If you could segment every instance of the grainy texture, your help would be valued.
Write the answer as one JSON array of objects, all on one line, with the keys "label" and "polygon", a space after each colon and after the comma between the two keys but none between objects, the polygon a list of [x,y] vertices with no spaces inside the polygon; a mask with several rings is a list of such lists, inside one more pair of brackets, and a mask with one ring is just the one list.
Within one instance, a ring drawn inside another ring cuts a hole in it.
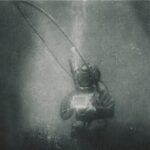
[{"label": "grainy texture", "polygon": [[[150,104],[149,100],[150,96],[150,83],[149,85],[150,63],[150,29],[149,25],[150,11],[150,2],[98,2],[43,2],[38,2],[37,3],[53,16],[73,40],[80,49],[83,56],[88,62],[97,64],[102,73],[102,78],[109,88],[116,105],[115,110],[115,117],[111,125],[109,133],[110,139],[112,149],[137,149],[141,150],[150,148],[149,142],[150,136],[150,132],[149,128],[150,122]],[[58,65],[53,58],[49,54],[43,44],[28,26],[17,10],[11,2],[0,2],[0,86],[1,90],[0,99],[0,113],[1,119],[0,128],[0,149],[19,149],[26,141],[24,137],[31,134],[38,130],[42,130],[46,134],[45,138],[55,135],[68,137],[71,121],[61,121],[59,114],[59,109],[62,98],[73,89],[73,85],[72,81]],[[71,48],[68,42],[52,23],[49,24],[47,19],[42,15],[33,9],[21,5],[24,12],[28,15],[35,26],[48,43],[64,66],[69,70],[68,61],[70,54],[69,49]]]}]

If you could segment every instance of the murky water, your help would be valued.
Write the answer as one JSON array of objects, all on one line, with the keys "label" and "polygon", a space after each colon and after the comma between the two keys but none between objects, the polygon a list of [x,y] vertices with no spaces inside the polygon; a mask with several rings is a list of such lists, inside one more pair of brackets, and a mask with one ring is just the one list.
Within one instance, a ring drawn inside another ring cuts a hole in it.
[{"label": "murky water", "polygon": [[[150,110],[149,103],[149,77],[150,71],[149,66],[150,62],[149,43],[149,3],[128,2],[106,2],[90,1],[74,2],[76,1],[60,2],[36,2],[55,18],[60,25],[80,49],[81,53],[88,62],[97,64],[102,73],[102,79],[107,85],[116,103],[115,112],[115,116],[112,122],[110,130],[110,145],[115,149],[146,149],[149,145],[149,126],[150,122],[149,117]],[[17,147],[23,143],[24,136],[26,144],[29,136],[33,139],[33,143],[39,143],[47,140],[41,140],[42,136],[49,141],[55,135],[58,137],[63,136],[69,139],[69,134],[72,120],[66,121],[60,120],[59,111],[60,104],[66,94],[73,90],[74,87],[73,82],[59,66],[48,52],[43,44],[27,25],[26,23],[12,4],[7,2],[0,2],[1,12],[0,23],[1,50],[0,55],[1,75],[0,73],[1,83],[1,102],[2,114],[1,126],[3,131],[0,135],[2,143],[9,147]],[[40,33],[44,38],[48,44],[53,50],[63,65],[69,70],[68,61],[71,46],[61,33],[57,29],[53,24],[49,23],[45,17],[36,11],[24,7],[24,10]],[[40,140],[35,141],[36,133]],[[20,144],[18,144],[18,139],[20,139]],[[44,133],[41,137],[41,132]],[[27,134],[22,134],[24,132]]]}]

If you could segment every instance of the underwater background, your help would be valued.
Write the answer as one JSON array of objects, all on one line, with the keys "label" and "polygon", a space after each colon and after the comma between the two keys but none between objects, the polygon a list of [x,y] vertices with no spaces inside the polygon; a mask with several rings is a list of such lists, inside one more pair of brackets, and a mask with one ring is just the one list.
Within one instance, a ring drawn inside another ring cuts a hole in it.
[{"label": "underwater background", "polygon": [[[33,1],[43,8],[54,17],[67,34],[74,42],[87,62],[97,65],[101,71],[102,75],[102,80],[106,83],[115,102],[115,116],[111,121],[108,131],[108,141],[109,149],[116,150],[148,150],[150,147],[150,83],[150,26],[150,2],[146,1],[141,2],[135,1],[48,1]],[[3,2],[1,0],[0,5],[0,94],[0,149],[3,150],[39,150],[76,149],[70,138],[70,130],[72,119],[64,121],[60,118],[59,113],[60,104],[64,97],[74,89],[73,81],[60,67],[48,52],[45,46],[38,37],[27,24],[11,1]],[[51,22],[43,15],[32,8],[23,4],[19,4],[22,9],[48,44],[64,67],[69,71],[68,59],[70,58],[70,53],[71,45]]]}]

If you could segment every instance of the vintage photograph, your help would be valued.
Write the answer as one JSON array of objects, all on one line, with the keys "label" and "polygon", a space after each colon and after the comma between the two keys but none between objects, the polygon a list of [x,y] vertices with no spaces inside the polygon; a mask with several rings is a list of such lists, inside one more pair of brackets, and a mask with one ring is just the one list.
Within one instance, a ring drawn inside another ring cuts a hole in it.
[{"label": "vintage photograph", "polygon": [[114,0],[79,0],[45,1],[39,0],[13,1],[0,1],[0,105],[0,150],[150,150],[150,1]]}]

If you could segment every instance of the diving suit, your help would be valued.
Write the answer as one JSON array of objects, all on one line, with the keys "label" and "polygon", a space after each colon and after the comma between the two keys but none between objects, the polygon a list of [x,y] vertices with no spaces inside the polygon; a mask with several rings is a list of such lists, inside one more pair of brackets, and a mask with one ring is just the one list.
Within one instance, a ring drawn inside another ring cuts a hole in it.
[{"label": "diving suit", "polygon": [[72,73],[75,86],[75,91],[73,91],[68,95],[65,97],[61,104],[60,111],[60,115],[63,120],[67,120],[73,116],[75,117],[75,120],[72,125],[71,130],[71,137],[75,139],[76,139],[82,143],[86,141],[87,144],[92,143],[92,150],[96,149],[100,149],[98,148],[94,148],[93,145],[97,145],[96,144],[95,142],[100,143],[100,141],[102,141],[104,136],[104,132],[108,124],[108,120],[114,116],[114,102],[111,97],[107,88],[103,83],[101,80],[101,73],[97,66],[91,66],[88,64],[84,64],[80,67],[76,68],[73,66],[71,60],[70,63],[71,71]]}]

